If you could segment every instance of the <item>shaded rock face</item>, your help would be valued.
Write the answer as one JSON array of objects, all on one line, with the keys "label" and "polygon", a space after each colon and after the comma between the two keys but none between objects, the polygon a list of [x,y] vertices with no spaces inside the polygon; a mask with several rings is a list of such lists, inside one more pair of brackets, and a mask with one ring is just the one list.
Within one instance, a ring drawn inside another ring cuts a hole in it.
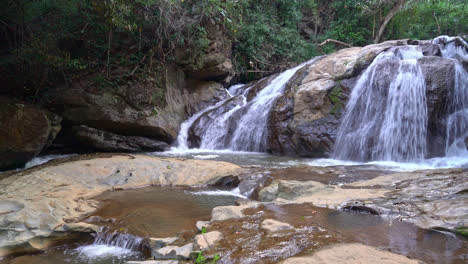
[{"label": "shaded rock face", "polygon": [[450,92],[455,83],[455,63],[453,60],[445,58],[433,56],[427,56],[417,59],[425,77],[426,87],[426,93],[428,113],[428,142],[432,142],[428,146],[428,156],[444,156],[446,131],[445,119],[449,101],[448,102]]},{"label": "shaded rock face", "polygon": [[[63,116],[65,128],[83,125],[123,136],[138,136],[170,143],[176,138],[181,124],[187,117],[220,100],[226,98],[226,92],[222,85],[215,82],[186,79],[184,73],[176,67],[168,67],[165,73],[163,87],[157,87],[157,83],[150,81],[134,85],[130,85],[96,91],[91,84],[82,82],[71,88],[66,88],[49,95],[50,101],[48,107]],[[161,90],[166,94],[161,97]],[[67,140],[73,141],[74,137]]]},{"label": "shaded rock face", "polygon": [[84,126],[78,126],[72,128],[73,137],[81,146],[96,150],[108,152],[132,152],[155,151],[163,151],[169,149],[169,145],[167,143],[143,137],[133,136],[123,136]]},{"label": "shaded rock face", "polygon": [[206,27],[209,44],[207,49],[196,56],[193,56],[193,51],[189,49],[179,51],[179,58],[177,63],[183,68],[185,73],[191,78],[208,81],[218,81],[225,84],[229,83],[234,76],[235,72],[231,59],[232,53],[232,40],[229,39],[224,31],[219,25],[213,24],[208,24]]},{"label": "shaded rock face", "polygon": [[54,114],[38,107],[17,102],[13,102],[9,99],[3,98],[0,101],[0,170],[14,168],[22,166],[29,160],[38,155],[41,151],[49,146],[61,129],[61,118]]},{"label": "shaded rock face", "polygon": [[[273,107],[271,112],[268,126],[270,151],[274,154],[281,154],[314,157],[327,157],[333,152],[337,134],[350,94],[362,73],[379,54],[393,47],[409,44],[408,41],[389,41],[379,44],[371,45],[361,48],[352,48],[344,49],[323,58],[319,61],[298,72],[288,83],[286,92],[279,98]],[[445,145],[445,121],[450,91],[454,88],[455,64],[453,60],[440,57],[441,52],[439,47],[430,43],[418,42],[425,56],[417,60],[424,74],[427,88],[426,93],[427,99],[428,123],[428,152],[429,157],[440,156],[444,154]],[[375,72],[375,87],[388,87],[398,68],[397,64],[388,63],[380,66],[379,70]],[[387,98],[388,91],[382,90],[382,98]],[[375,102],[375,108],[383,107],[382,102]]]}]

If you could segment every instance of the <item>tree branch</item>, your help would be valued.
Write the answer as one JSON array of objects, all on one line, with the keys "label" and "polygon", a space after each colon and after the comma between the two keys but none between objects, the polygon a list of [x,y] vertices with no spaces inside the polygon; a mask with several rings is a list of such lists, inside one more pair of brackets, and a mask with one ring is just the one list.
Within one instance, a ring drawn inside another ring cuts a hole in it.
[{"label": "tree branch", "polygon": [[323,42],[317,45],[319,46],[317,47],[321,47],[331,42],[332,43],[334,43],[341,46],[347,47],[351,47],[353,46],[344,42],[333,39],[328,39]]}]

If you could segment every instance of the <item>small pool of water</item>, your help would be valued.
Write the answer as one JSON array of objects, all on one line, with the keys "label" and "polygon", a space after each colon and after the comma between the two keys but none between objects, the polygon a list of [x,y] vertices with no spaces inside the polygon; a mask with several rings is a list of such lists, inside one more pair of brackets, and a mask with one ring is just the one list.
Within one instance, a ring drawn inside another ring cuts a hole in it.
[{"label": "small pool of water", "polygon": [[[195,224],[198,220],[211,220],[211,212],[214,207],[233,204],[239,197],[226,190],[169,188],[151,187],[114,191],[107,192],[95,198],[101,203],[101,207],[84,221],[106,227],[108,233],[116,232],[124,234],[130,234],[141,238],[152,237],[161,238],[178,236],[182,243],[194,236],[196,232]],[[39,255],[24,256],[0,263],[21,264],[35,263],[40,264],[65,264],[69,263],[76,264],[120,264],[130,260],[144,260],[146,256],[137,250],[124,247],[125,242],[120,243],[114,239],[108,239],[104,238],[98,243],[86,242],[53,248]]]}]

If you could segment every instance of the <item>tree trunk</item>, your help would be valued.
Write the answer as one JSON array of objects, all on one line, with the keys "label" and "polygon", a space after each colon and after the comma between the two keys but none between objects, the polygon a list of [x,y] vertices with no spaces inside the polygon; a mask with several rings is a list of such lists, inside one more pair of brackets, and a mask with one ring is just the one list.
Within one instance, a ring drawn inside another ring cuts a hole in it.
[{"label": "tree trunk", "polygon": [[380,42],[382,38],[386,27],[393,17],[398,13],[405,2],[405,0],[398,0],[389,12],[385,17],[384,20],[380,26],[377,36],[375,38],[374,43],[378,43]]},{"label": "tree trunk", "polygon": [[109,30],[108,37],[108,42],[107,59],[107,77],[109,77],[110,69],[110,54],[112,38],[113,31],[112,28]]}]

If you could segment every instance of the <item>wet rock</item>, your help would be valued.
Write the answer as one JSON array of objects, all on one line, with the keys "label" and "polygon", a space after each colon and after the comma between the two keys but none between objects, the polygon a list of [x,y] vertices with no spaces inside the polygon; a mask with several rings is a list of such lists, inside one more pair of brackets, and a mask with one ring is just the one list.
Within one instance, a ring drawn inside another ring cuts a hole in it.
[{"label": "wet rock", "polygon": [[450,95],[455,84],[455,64],[454,60],[440,57],[430,56],[419,58],[418,61],[425,77],[426,87],[426,92],[428,116],[428,142],[432,142],[428,146],[428,156],[432,157],[437,156],[443,156],[445,153],[445,138],[446,128],[445,121],[448,102]]},{"label": "wet rock", "polygon": [[[223,115],[235,107],[243,104],[243,100],[240,96],[236,96],[231,98],[219,106],[213,109],[207,111],[194,121],[191,127],[188,132],[189,133],[188,138],[189,144],[191,148],[199,148],[201,144],[201,140],[204,134],[209,126],[213,125],[214,120]],[[227,140],[226,136],[221,140]]]},{"label": "wet rock", "polygon": [[216,182],[214,185],[216,187],[230,188],[234,188],[238,186],[240,182],[239,178],[236,176],[226,176],[228,177],[224,177]]},{"label": "wet rock", "polygon": [[0,170],[10,169],[23,166],[26,162],[33,158],[50,145],[57,135],[61,128],[61,118],[58,116],[39,107],[17,102],[7,98],[0,98]]},{"label": "wet rock", "polygon": [[423,53],[424,56],[437,56],[441,57],[442,55],[442,53],[440,49],[440,46],[435,44],[423,44],[425,45],[421,45],[421,49]]},{"label": "wet rock", "polygon": [[209,226],[210,222],[211,221],[197,221],[196,225],[197,229],[201,232],[203,231],[203,228],[207,228]]},{"label": "wet rock", "polygon": [[261,227],[263,229],[270,232],[276,232],[281,231],[294,229],[294,227],[287,223],[285,223],[272,219],[267,219],[262,222]]},{"label": "wet rock", "polygon": [[[3,189],[0,193],[0,208],[4,213],[0,215],[0,257],[14,253],[28,252],[46,249],[56,241],[66,238],[68,230],[73,230],[73,222],[96,210],[98,203],[91,198],[109,190],[152,185],[169,186],[183,186],[211,184],[221,178],[230,175],[239,175],[243,170],[238,166],[224,162],[151,157],[138,155],[115,155],[92,159],[76,156],[74,160],[10,174],[0,180],[0,185]],[[85,226],[80,226],[83,231]]]},{"label": "wet rock", "polygon": [[173,246],[167,246],[157,250],[153,251],[152,250],[152,255],[155,259],[160,260],[171,259],[186,260],[190,259],[190,255],[193,251],[194,244],[192,243],[191,243],[181,247]]},{"label": "wet rock", "polygon": [[435,228],[453,230],[461,224],[468,222],[468,217],[466,205],[468,198],[466,191],[468,188],[468,172],[458,169],[441,169],[439,170],[399,173],[392,175],[378,177],[372,180],[354,183],[349,185],[355,188],[367,188],[378,185],[383,186],[393,186],[388,188],[384,196],[366,199],[366,200],[355,199],[341,205],[345,207],[348,205],[362,205],[364,202],[366,207],[397,219],[413,223],[422,228]]},{"label": "wet rock", "polygon": [[179,239],[176,237],[170,237],[168,238],[151,238],[145,239],[142,243],[144,246],[145,247],[151,250],[157,250],[173,243]]},{"label": "wet rock", "polygon": [[310,256],[290,258],[280,263],[285,264],[326,264],[330,263],[345,264],[378,263],[387,264],[418,264],[422,262],[410,259],[408,257],[385,251],[379,250],[375,248],[359,244],[340,244],[323,249]]},{"label": "wet rock", "polygon": [[212,250],[216,245],[223,237],[221,233],[218,231],[213,231],[203,234],[197,235],[195,238],[195,244],[194,248],[198,250],[206,251],[207,250]]},{"label": "wet rock", "polygon": [[133,152],[156,151],[164,151],[170,148],[168,144],[164,142],[143,137],[135,136],[124,136],[108,132],[85,126],[77,126],[72,128],[74,140],[82,147],[84,147],[99,151],[108,152]]}]

